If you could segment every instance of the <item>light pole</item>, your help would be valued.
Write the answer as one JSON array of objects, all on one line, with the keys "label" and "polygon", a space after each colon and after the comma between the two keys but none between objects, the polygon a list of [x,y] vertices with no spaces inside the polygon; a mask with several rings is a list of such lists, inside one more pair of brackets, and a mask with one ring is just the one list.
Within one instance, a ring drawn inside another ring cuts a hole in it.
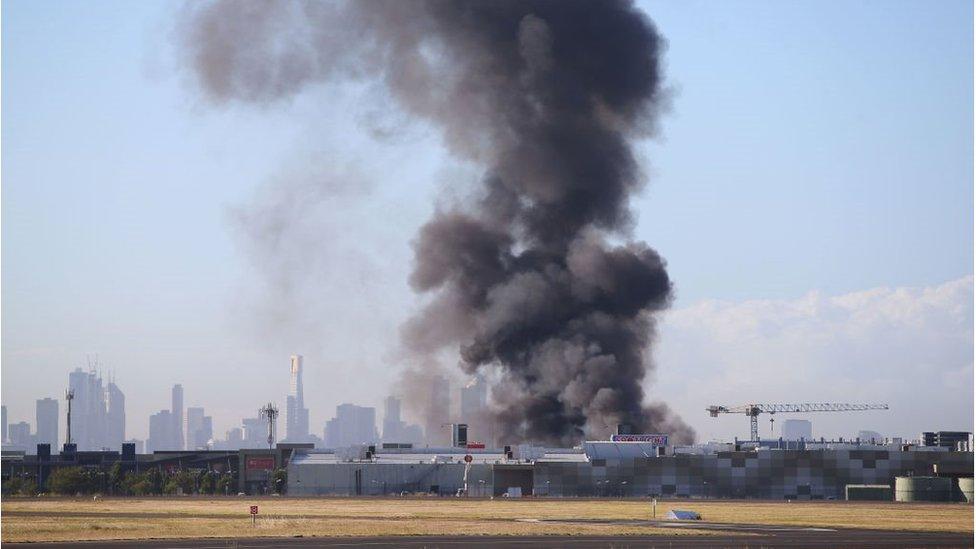
[{"label": "light pole", "polygon": [[71,404],[74,397],[74,390],[69,388],[65,394],[65,398],[67,403],[66,444],[71,444],[72,441],[71,436]]}]

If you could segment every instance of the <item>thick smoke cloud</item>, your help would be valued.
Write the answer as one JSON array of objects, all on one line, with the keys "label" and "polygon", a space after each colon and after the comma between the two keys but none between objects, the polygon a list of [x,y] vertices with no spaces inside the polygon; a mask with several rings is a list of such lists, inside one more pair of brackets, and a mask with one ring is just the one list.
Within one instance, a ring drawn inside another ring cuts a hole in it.
[{"label": "thick smoke cloud", "polygon": [[211,100],[274,104],[320,83],[347,79],[381,80],[405,110],[438,126],[451,153],[485,167],[480,196],[471,205],[440,211],[421,229],[415,244],[416,266],[410,281],[414,289],[431,295],[430,303],[403,327],[404,342],[414,353],[431,354],[447,348],[460,349],[461,365],[469,374],[484,368],[498,373],[492,394],[498,410],[496,422],[503,438],[573,444],[584,436],[604,436],[621,422],[643,431],[671,432],[677,440],[690,440],[694,433],[662,404],[644,405],[642,382],[651,362],[646,354],[655,334],[654,314],[670,305],[671,285],[663,260],[646,244],[627,241],[633,221],[627,200],[643,183],[630,141],[651,132],[665,98],[660,63],[664,43],[651,22],[627,1],[454,1],[376,0],[352,3],[219,1],[187,7],[181,33],[197,82]]}]

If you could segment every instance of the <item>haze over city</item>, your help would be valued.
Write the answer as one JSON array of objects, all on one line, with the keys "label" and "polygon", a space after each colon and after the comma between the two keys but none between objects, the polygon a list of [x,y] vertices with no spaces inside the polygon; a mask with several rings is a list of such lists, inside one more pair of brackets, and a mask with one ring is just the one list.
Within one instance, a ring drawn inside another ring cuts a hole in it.
[{"label": "haze over city", "polygon": [[[431,300],[410,287],[419,229],[428,219],[468,199],[482,177],[479,165],[455,154],[435,123],[406,113],[391,92],[370,81],[318,81],[279,101],[213,101],[199,91],[181,39],[187,11],[170,2],[72,4],[35,12],[29,2],[6,2],[3,23],[2,267],[2,400],[11,423],[34,420],[36,398],[63,399],[70,372],[97,359],[102,375],[125,392],[125,439],[148,439],[151,415],[172,407],[174,384],[182,385],[182,408],[204,407],[217,439],[272,401],[285,411],[293,355],[302,355],[308,432],[319,437],[338,406],[347,403],[376,408],[375,426],[382,431],[384,400],[405,393],[401,375],[411,359],[402,346],[401,327]],[[663,33],[663,94],[654,133],[637,141],[634,153],[647,185],[631,197],[633,239],[646,242],[663,257],[674,292],[669,307],[658,313],[657,335],[646,345],[653,368],[641,383],[648,402],[663,402],[704,441],[749,436],[744,416],[707,417],[706,405],[758,402],[885,402],[890,411],[782,417],[812,420],[815,436],[854,437],[861,429],[906,438],[930,430],[973,431],[973,182],[972,5],[965,3],[909,4],[896,11],[877,4],[744,4],[751,17],[730,17],[744,5],[713,5],[705,12],[678,3],[638,2]],[[454,417],[462,410],[461,388],[472,382],[449,353],[440,355]],[[422,413],[405,405],[405,423],[423,424]]]}]

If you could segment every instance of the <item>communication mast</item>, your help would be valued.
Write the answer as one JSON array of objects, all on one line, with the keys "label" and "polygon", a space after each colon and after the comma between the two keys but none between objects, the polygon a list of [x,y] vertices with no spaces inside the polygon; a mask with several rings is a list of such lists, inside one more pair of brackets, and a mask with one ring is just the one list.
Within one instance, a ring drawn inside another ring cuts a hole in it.
[{"label": "communication mast", "polygon": [[71,415],[72,401],[74,398],[74,393],[73,389],[66,389],[65,398],[67,403],[66,440],[66,444],[71,444],[72,441],[71,436]]},{"label": "communication mast", "polygon": [[278,408],[272,403],[270,402],[263,407],[259,411],[260,416],[266,418],[268,421],[268,434],[267,441],[269,445],[269,449],[272,449],[275,440],[276,420],[279,414]]}]

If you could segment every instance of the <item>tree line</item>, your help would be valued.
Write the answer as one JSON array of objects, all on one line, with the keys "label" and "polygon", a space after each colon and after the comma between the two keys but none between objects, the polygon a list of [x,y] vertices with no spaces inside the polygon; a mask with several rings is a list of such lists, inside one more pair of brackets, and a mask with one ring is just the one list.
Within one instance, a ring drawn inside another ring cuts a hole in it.
[{"label": "tree line", "polygon": [[[134,496],[192,494],[210,495],[219,494],[228,495],[237,493],[238,478],[236,474],[204,470],[185,470],[166,471],[154,467],[143,472],[125,471],[120,463],[116,463],[107,472],[99,468],[83,467],[64,467],[53,469],[42,487],[38,487],[35,475],[15,476],[4,482],[2,486],[4,495],[35,495],[39,493],[50,493],[59,495],[98,494],[113,496]],[[287,484],[286,471],[280,468],[273,471],[269,483],[269,490],[282,494]]]}]

